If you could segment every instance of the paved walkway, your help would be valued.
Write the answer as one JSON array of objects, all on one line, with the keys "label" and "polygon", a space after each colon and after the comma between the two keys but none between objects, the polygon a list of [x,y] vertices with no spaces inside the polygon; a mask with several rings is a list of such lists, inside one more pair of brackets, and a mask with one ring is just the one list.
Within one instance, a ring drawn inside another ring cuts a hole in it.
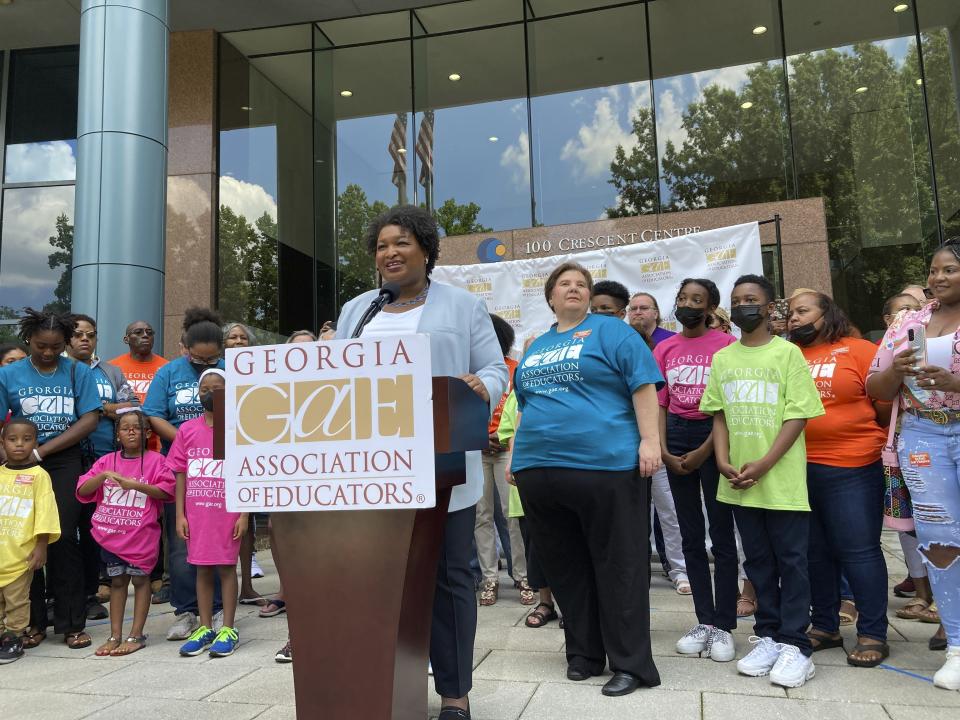
[{"label": "paved walkway", "polygon": [[[527,609],[520,606],[517,593],[505,583],[496,607],[480,608],[475,657],[475,687],[471,697],[476,720],[605,720],[664,718],[668,720],[778,718],[793,720],[960,720],[960,693],[937,689],[929,681],[944,655],[927,651],[926,642],[936,626],[891,619],[891,658],[885,667],[869,670],[848,667],[839,648],[816,654],[817,676],[798,690],[785,690],[760,679],[737,676],[734,665],[675,655],[674,642],[694,621],[691,599],[678,596],[658,573],[651,595],[653,649],[664,684],[623,698],[604,698],[598,690],[605,677],[582,683],[566,682],[562,632],[553,625],[535,631],[522,626]],[[154,606],[147,628],[152,640],[147,648],[127,659],[96,658],[91,650],[69,651],[56,636],[12,665],[0,667],[0,715],[21,720],[85,720],[132,717],[156,720],[253,720],[291,720],[295,717],[291,667],[276,664],[272,658],[287,636],[285,618],[259,619],[251,608],[242,608],[237,625],[242,641],[236,654],[228,659],[179,658],[176,644],[163,639],[173,616],[168,606]],[[893,583],[904,577],[899,545],[894,534],[884,535]],[[262,593],[276,589],[277,579],[267,553],[258,555],[268,575],[256,584]],[[95,647],[109,635],[108,626],[101,622],[90,628]],[[747,648],[748,624],[737,630],[738,656]],[[431,693],[430,712],[437,712],[435,696]],[[904,602],[891,597],[892,610]],[[844,631],[849,646],[854,632]]]}]

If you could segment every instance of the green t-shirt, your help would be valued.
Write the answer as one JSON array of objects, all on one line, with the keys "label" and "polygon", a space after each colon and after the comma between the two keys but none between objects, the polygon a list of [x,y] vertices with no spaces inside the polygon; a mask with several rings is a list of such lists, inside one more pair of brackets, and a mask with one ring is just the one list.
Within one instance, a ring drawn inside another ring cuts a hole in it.
[{"label": "green t-shirt", "polygon": [[[511,391],[501,411],[501,419],[498,428],[498,437],[501,444],[505,444],[515,435],[518,412],[518,406],[515,393]],[[509,485],[508,512],[508,518],[523,517],[524,513],[519,493],[515,485]]]},{"label": "green t-shirt", "polygon": [[[794,345],[776,336],[761,347],[747,347],[738,341],[714,354],[709,377],[699,408],[704,413],[723,412],[729,432],[731,464],[737,468],[763,457],[772,445],[786,420],[807,419],[825,414],[819,395],[802,352]],[[746,490],[734,490],[725,478],[721,478],[716,499],[725,503],[772,510],[809,511],[806,478],[806,454],[803,433],[775,466],[752,487]]]}]

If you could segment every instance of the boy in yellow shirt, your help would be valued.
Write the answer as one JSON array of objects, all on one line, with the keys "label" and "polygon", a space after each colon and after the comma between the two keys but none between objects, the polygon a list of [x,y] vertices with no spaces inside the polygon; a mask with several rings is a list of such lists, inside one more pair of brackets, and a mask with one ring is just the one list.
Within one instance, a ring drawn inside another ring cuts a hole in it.
[{"label": "boy in yellow shirt", "polygon": [[45,564],[48,544],[60,538],[59,517],[50,477],[37,461],[37,427],[26,418],[13,418],[2,429],[2,442],[7,461],[0,468],[0,664],[12,663],[23,656],[22,634],[29,624],[30,607],[29,593],[34,571],[40,570]]}]

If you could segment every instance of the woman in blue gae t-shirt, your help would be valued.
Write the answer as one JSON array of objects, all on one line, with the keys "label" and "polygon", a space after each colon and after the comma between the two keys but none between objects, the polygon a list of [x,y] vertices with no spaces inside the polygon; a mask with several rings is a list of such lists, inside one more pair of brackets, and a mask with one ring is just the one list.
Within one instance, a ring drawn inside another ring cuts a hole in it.
[{"label": "woman in blue gae t-shirt", "polygon": [[661,684],[650,647],[647,540],[649,528],[648,481],[660,464],[657,389],[664,381],[645,342],[629,325],[613,317],[587,314],[593,285],[589,272],[577,263],[564,263],[552,272],[545,285],[545,296],[558,321],[527,350],[515,373],[515,389],[521,416],[513,448],[511,465],[541,563],[564,613],[569,680],[583,680],[602,672],[608,660],[615,676],[602,688],[605,695],[626,695],[641,685],[651,687]]},{"label": "woman in blue gae t-shirt", "polygon": [[54,631],[63,635],[68,648],[77,649],[88,647],[92,641],[85,631],[87,609],[84,582],[84,568],[77,532],[82,507],[75,495],[77,479],[83,472],[81,444],[97,426],[100,414],[101,400],[90,368],[62,355],[68,340],[72,337],[75,323],[70,316],[27,308],[19,324],[20,338],[28,346],[29,356],[0,369],[0,418],[8,413],[31,420],[38,428],[36,458],[51,478],[58,508],[61,538],[49,546],[45,580],[44,571],[36,571],[31,589],[31,619],[24,638],[24,647],[35,647],[46,637],[47,619],[45,581],[54,599]]}]

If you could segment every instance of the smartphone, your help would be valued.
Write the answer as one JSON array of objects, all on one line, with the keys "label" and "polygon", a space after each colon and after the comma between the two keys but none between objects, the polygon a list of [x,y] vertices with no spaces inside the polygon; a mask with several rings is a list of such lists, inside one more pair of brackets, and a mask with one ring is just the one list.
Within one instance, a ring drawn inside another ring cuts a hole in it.
[{"label": "smartphone", "polygon": [[926,365],[926,346],[925,327],[919,325],[919,327],[907,329],[907,346],[913,354],[915,358],[915,364],[921,366]]}]

